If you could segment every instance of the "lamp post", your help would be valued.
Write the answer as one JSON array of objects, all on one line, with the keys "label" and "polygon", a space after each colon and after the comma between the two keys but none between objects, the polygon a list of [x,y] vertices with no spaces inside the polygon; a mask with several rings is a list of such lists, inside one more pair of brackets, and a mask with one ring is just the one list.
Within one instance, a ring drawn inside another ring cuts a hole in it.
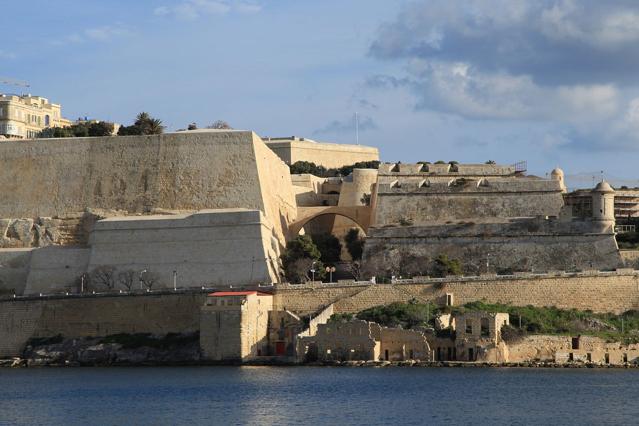
[{"label": "lamp post", "polygon": [[147,270],[145,269],[141,271],[140,270],[139,277],[140,290],[143,290],[143,280],[142,278],[143,274],[147,272]]},{"label": "lamp post", "polygon": [[314,277],[315,271],[316,273],[315,266],[316,262],[314,261],[312,262],[312,266],[310,270],[310,271],[312,274],[312,282],[316,281],[315,280]]},{"label": "lamp post", "polygon": [[174,291],[178,290],[177,289],[177,271],[175,270],[173,270],[173,283]]},{"label": "lamp post", "polygon": [[333,282],[332,279],[332,275],[336,270],[337,269],[333,266],[327,266],[325,269],[326,272],[329,273],[329,282]]}]

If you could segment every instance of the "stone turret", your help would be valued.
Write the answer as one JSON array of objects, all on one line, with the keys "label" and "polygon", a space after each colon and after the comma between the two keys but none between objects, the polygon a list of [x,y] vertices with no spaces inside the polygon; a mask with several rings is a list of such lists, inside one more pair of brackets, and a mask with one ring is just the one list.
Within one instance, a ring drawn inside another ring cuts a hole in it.
[{"label": "stone turret", "polygon": [[614,190],[606,181],[602,181],[592,190],[592,198],[593,220],[606,221],[610,222],[614,225],[615,220],[614,207]]},{"label": "stone turret", "polygon": [[564,174],[563,170],[559,168],[556,168],[552,170],[551,175],[551,179],[559,182],[561,188],[564,193],[567,192],[564,179]]}]

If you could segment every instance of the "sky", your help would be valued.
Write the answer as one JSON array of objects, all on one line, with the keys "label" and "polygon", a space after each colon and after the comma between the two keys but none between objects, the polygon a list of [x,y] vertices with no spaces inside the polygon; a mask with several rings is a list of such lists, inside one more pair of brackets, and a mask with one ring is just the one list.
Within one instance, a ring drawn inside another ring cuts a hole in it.
[{"label": "sky", "polygon": [[[186,127],[192,121],[203,127],[221,118],[236,128],[253,130],[261,136],[297,136],[342,143],[355,143],[354,113],[359,116],[359,143],[379,147],[383,161],[443,161],[513,163],[527,160],[529,173],[543,176],[556,166],[564,169],[571,187],[587,187],[602,176],[618,185],[639,185],[639,1],[630,0],[312,0],[31,0],[27,8],[22,0],[3,0],[4,36],[0,42],[0,76],[29,81],[29,92],[62,104],[64,116],[74,119],[80,116],[129,124],[141,110],[163,120],[169,131]],[[0,84],[1,92],[18,92],[24,89]]]}]

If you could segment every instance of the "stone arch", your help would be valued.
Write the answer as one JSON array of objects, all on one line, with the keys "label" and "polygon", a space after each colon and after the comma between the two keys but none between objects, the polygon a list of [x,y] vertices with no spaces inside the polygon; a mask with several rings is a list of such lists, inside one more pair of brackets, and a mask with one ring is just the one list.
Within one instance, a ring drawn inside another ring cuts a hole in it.
[{"label": "stone arch", "polygon": [[349,219],[359,226],[366,234],[370,225],[371,217],[371,210],[370,206],[358,206],[348,207],[328,206],[326,207],[316,207],[298,208],[298,217],[293,223],[289,224],[289,239],[295,238],[306,224],[315,219],[321,216],[330,215],[340,216]]}]

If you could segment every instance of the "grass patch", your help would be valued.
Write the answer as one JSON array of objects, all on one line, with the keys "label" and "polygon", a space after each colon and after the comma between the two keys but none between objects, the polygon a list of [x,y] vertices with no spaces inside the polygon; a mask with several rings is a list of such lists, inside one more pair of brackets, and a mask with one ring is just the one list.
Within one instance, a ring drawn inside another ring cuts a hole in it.
[{"label": "grass patch", "polygon": [[[434,326],[434,319],[437,315],[445,313],[460,314],[466,312],[508,313],[510,317],[511,329],[506,332],[514,339],[529,334],[567,335],[587,335],[599,337],[611,342],[616,341],[628,344],[633,343],[639,343],[639,311],[634,310],[626,312],[620,315],[595,313],[591,311],[581,311],[574,309],[561,309],[553,307],[514,306],[505,304],[493,304],[480,301],[473,302],[457,307],[441,307],[430,304],[419,303],[414,301],[407,303],[393,303],[388,305],[374,307],[357,313],[354,318],[375,322],[387,327],[400,327],[406,329],[422,326]],[[336,321],[349,320],[337,314],[331,318]]]}]

